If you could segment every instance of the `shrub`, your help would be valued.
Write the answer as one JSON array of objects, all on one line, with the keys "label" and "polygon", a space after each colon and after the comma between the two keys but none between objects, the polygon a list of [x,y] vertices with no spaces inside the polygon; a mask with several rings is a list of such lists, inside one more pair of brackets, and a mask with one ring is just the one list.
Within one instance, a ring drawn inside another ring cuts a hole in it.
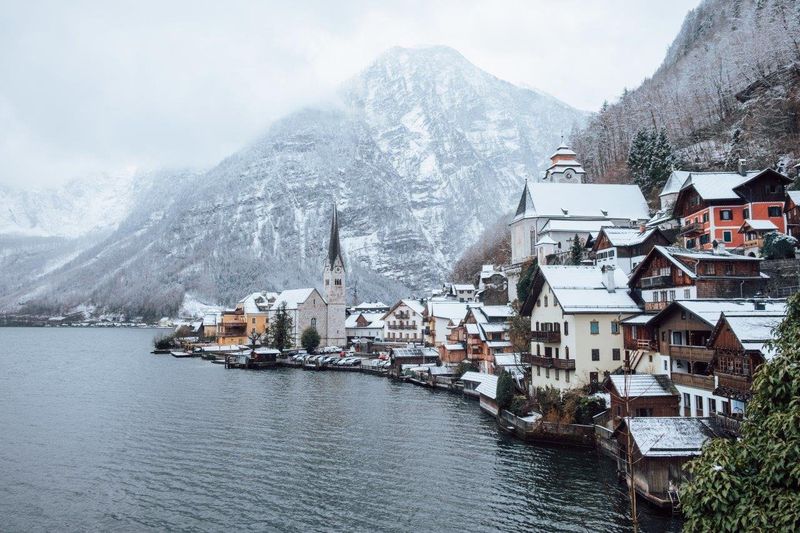
[{"label": "shrub", "polygon": [[176,339],[174,334],[167,335],[161,335],[153,339],[153,343],[155,348],[161,350],[169,349],[177,347]]}]

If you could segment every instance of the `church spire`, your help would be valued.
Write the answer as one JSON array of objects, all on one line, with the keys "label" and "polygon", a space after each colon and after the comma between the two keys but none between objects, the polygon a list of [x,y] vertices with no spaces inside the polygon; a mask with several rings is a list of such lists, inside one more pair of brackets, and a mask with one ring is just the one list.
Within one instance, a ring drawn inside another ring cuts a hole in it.
[{"label": "church spire", "polygon": [[334,202],[329,242],[328,257],[328,262],[331,268],[333,268],[337,258],[341,261],[343,267],[344,265],[343,259],[341,256],[341,248],[339,236],[338,215],[336,205]]},{"label": "church spire", "polygon": [[529,189],[528,185],[528,181],[526,177],[524,187],[515,215],[515,220],[519,218],[524,218],[528,210],[533,207],[533,203]]}]

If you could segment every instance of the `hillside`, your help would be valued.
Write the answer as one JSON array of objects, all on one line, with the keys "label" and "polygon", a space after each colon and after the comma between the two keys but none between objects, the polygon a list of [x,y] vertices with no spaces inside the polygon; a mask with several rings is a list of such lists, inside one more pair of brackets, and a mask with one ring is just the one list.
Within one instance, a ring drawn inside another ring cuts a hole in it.
[{"label": "hillside", "polygon": [[790,0],[705,0],[688,14],[677,37],[671,45],[661,66],[636,89],[624,91],[617,102],[605,106],[586,126],[573,132],[572,141],[590,175],[600,180],[625,182],[631,181],[624,164],[633,137],[640,128],[665,128],[682,168],[698,170],[735,168],[738,158],[747,158],[752,168],[773,167],[788,171],[800,158],[800,3]]},{"label": "hillside", "polygon": [[0,308],[62,312],[79,306],[153,316],[175,313],[186,295],[202,301],[230,303],[250,291],[321,285],[321,269],[332,202],[337,201],[351,299],[357,286],[359,299],[389,299],[416,294],[443,281],[457,257],[502,213],[511,209],[524,179],[540,172],[564,125],[580,124],[587,115],[539,92],[515,86],[475,67],[455,50],[443,47],[389,50],[342,87],[330,100],[291,114],[273,124],[262,137],[207,172],[172,185],[168,179],[138,201],[113,232],[66,263],[0,299]]}]

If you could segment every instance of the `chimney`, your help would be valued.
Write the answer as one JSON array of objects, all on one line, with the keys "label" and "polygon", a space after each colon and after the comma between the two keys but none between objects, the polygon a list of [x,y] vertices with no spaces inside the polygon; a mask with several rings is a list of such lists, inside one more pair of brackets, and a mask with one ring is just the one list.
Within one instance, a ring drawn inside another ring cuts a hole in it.
[{"label": "chimney", "polygon": [[712,254],[720,255],[725,254],[725,248],[724,244],[716,240],[712,240]]},{"label": "chimney", "polygon": [[747,160],[741,157],[738,161],[738,173],[742,176],[746,176],[747,172],[746,168],[746,164]]},{"label": "chimney", "polygon": [[603,274],[604,284],[606,288],[609,293],[614,293],[616,289],[615,284],[615,279],[614,275],[615,267],[612,265],[605,265],[600,269]]}]

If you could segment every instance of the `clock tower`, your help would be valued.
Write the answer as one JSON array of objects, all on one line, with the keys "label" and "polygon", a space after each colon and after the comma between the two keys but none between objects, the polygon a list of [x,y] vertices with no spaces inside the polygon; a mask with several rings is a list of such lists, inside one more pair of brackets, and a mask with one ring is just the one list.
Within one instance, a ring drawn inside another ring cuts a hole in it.
[{"label": "clock tower", "polygon": [[331,224],[328,250],[323,273],[324,295],[327,302],[327,332],[319,332],[324,344],[329,346],[334,345],[344,348],[346,343],[345,321],[346,303],[345,268],[341,252],[341,246],[339,238],[338,215],[335,203],[334,205]]},{"label": "clock tower", "polygon": [[558,183],[583,183],[583,180],[585,172],[581,164],[578,162],[576,153],[564,143],[562,138],[562,143],[551,157],[551,166],[547,169],[541,182]]}]

